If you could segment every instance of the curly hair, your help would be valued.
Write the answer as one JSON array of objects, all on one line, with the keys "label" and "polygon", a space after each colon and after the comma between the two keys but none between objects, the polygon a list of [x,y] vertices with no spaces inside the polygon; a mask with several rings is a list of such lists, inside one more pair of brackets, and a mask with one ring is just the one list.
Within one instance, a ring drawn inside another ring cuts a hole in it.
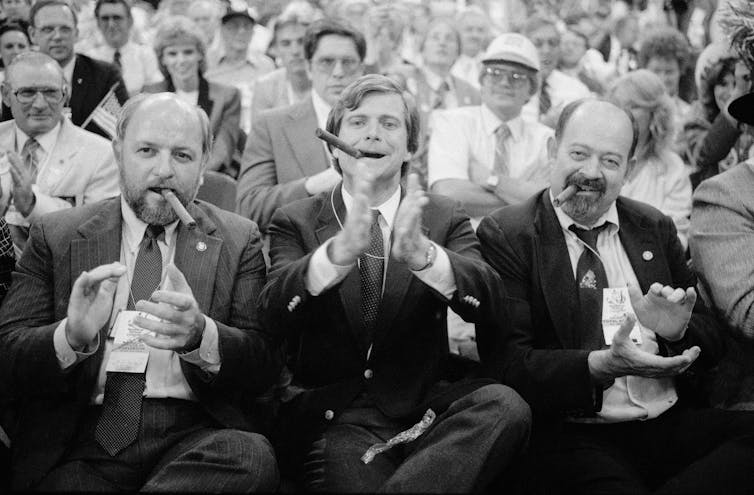
[{"label": "curly hair", "polygon": [[207,68],[206,54],[207,44],[203,33],[197,25],[190,19],[184,16],[171,16],[163,21],[158,27],[154,37],[153,44],[154,49],[159,65],[161,71],[167,80],[170,81],[170,75],[162,60],[162,56],[164,51],[168,46],[185,43],[194,45],[201,57],[199,64],[199,74],[204,74]]},{"label": "curly hair", "polygon": [[667,149],[674,134],[673,113],[673,103],[666,91],[663,83],[658,76],[646,69],[642,69],[628,73],[614,81],[609,88],[607,94],[608,99],[618,105],[629,110],[640,108],[650,112],[649,127],[649,137],[647,143],[639,143],[636,155],[639,160],[652,156],[660,157],[663,151]]},{"label": "curly hair", "polygon": [[675,28],[667,27],[658,27],[647,32],[640,42],[640,47],[638,55],[638,62],[640,67],[645,68],[650,60],[655,57],[669,59],[678,61],[680,71],[683,72],[687,67],[691,58],[691,48],[689,43],[682,33]]},{"label": "curly hair", "polygon": [[718,84],[723,84],[726,76],[734,74],[737,61],[737,57],[729,56],[714,61],[703,69],[700,78],[698,90],[699,100],[703,110],[705,119],[711,123],[717,117],[721,110],[717,104],[714,93],[714,89]]}]

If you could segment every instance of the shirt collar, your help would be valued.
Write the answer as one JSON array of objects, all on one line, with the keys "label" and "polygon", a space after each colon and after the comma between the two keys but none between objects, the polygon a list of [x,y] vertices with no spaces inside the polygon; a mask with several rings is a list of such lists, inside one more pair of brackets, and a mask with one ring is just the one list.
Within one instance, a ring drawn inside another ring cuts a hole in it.
[{"label": "shirt collar", "polygon": [[[61,126],[60,120],[51,130],[34,138],[39,144],[42,150],[47,154],[51,153],[56,144]],[[21,152],[26,142],[30,137],[24,131],[14,124],[16,134],[17,152]]]},{"label": "shirt collar", "polygon": [[[481,116],[483,128],[486,135],[493,136],[499,127],[503,123],[486,105],[482,104],[481,107]],[[520,114],[504,123],[509,127],[513,141],[519,141],[523,138],[524,130],[524,122],[523,118]]]},{"label": "shirt collar", "polygon": [[448,85],[448,89],[453,92],[454,88],[453,82],[451,77],[442,78],[427,68],[425,66],[422,71],[430,88],[434,91],[438,91],[440,85],[444,82]]},{"label": "shirt collar", "polygon": [[330,111],[332,107],[313,89],[311,92],[312,101],[319,126],[323,129],[325,129],[328,116]]},{"label": "shirt collar", "polygon": [[[563,230],[568,232],[572,224],[581,229],[589,230],[594,227],[599,226],[607,222],[608,224],[608,234],[613,235],[619,231],[619,222],[616,204],[614,201],[609,208],[591,227],[582,225],[577,223],[563,211],[561,207],[557,207],[553,206],[560,225]],[[555,200],[551,189],[548,189],[549,199],[551,203]]]},{"label": "shirt collar", "polygon": [[[137,217],[122,195],[121,196],[121,207],[123,222],[123,243],[131,253],[137,249],[143,238],[148,225]],[[165,244],[170,247],[178,221],[177,220],[165,226]]]},{"label": "shirt collar", "polygon": [[[377,209],[386,222],[387,226],[391,229],[400,203],[401,193],[400,185],[393,194],[385,202],[373,209]],[[342,195],[346,211],[349,211],[353,203],[353,197],[348,192],[343,185],[341,185]]]},{"label": "shirt collar", "polygon": [[74,55],[69,62],[69,63],[62,67],[62,69],[68,85],[69,85],[69,94],[72,90],[72,78],[74,70],[77,55]]}]

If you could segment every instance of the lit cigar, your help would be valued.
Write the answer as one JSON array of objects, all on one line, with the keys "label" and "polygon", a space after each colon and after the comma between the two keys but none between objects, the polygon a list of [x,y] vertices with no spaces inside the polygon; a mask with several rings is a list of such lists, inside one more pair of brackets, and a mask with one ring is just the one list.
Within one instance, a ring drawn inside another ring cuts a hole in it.
[{"label": "lit cigar", "polygon": [[370,158],[381,158],[385,155],[379,153],[363,152],[346,143],[336,136],[318,127],[315,131],[316,137],[339,149],[354,158],[359,159],[363,157]]},{"label": "lit cigar", "polygon": [[172,191],[168,189],[162,189],[161,194],[170,205],[176,213],[181,221],[189,228],[196,228],[196,221],[191,216]]},{"label": "lit cigar", "polygon": [[560,207],[564,203],[570,199],[578,190],[576,185],[571,184],[567,187],[554,199],[553,203],[555,207]]}]

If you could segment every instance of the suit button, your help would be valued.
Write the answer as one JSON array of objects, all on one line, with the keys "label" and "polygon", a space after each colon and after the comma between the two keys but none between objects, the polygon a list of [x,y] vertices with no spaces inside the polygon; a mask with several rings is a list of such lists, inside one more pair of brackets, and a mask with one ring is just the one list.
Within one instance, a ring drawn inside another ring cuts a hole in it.
[{"label": "suit button", "polygon": [[326,420],[330,421],[331,420],[334,418],[334,413],[333,411],[328,409],[329,410],[326,410],[324,415]]},{"label": "suit button", "polygon": [[364,377],[367,379],[371,379],[373,376],[373,371],[370,369],[366,369],[364,372]]}]

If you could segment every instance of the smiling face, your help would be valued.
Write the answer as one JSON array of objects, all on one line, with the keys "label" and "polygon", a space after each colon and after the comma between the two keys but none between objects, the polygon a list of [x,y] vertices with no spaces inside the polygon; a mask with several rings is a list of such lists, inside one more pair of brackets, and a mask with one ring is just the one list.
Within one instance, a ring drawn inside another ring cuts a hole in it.
[{"label": "smiling face", "polygon": [[0,38],[0,57],[2,60],[5,67],[8,67],[14,58],[20,53],[29,50],[29,41],[25,35],[18,31],[6,31]]},{"label": "smiling face", "polygon": [[448,24],[444,22],[439,22],[431,25],[427,33],[422,52],[423,60],[425,64],[435,67],[440,67],[449,71],[459,54],[458,38],[453,28]]},{"label": "smiling face", "polygon": [[[63,77],[59,67],[55,67],[51,61],[45,64],[36,66],[29,63],[19,63],[10,69],[6,75],[7,79],[2,85],[3,99],[10,107],[16,125],[29,136],[36,136],[50,131],[60,122],[66,93]],[[40,92],[36,92],[30,102],[25,100],[24,94],[27,89],[34,90],[44,90],[50,95],[49,99]],[[21,95],[21,102],[18,95]]]},{"label": "smiling face", "polygon": [[529,76],[530,72],[517,64],[501,62],[485,63],[480,81],[481,85],[481,101],[500,118],[506,121],[519,115],[523,107],[531,97],[532,91],[531,80]]},{"label": "smiling face", "polygon": [[646,67],[647,69],[657,75],[662,81],[668,94],[671,96],[677,95],[678,91],[681,72],[678,60],[664,57],[653,57],[648,60]]},{"label": "smiling face", "polygon": [[[357,109],[346,110],[343,116],[338,137],[359,150],[385,155],[380,158],[363,158],[359,160],[367,165],[370,171],[375,177],[375,187],[388,190],[398,186],[401,178],[401,169],[404,162],[410,160],[411,154],[408,150],[408,131],[406,121],[406,107],[400,95],[375,93],[366,95]],[[357,171],[355,159],[337,149],[335,155],[340,165],[346,189],[351,191]]]},{"label": "smiling face", "polygon": [[196,44],[188,41],[183,43],[178,43],[166,46],[163,50],[161,60],[173,81],[178,81],[188,79],[194,77],[198,74],[199,66],[202,56]]},{"label": "smiling face", "polygon": [[133,114],[121,142],[116,139],[113,143],[114,155],[119,166],[121,191],[124,198],[139,219],[151,225],[166,225],[178,219],[176,214],[159,192],[164,188],[171,189],[185,207],[195,198],[206,162],[202,149],[203,138],[199,119],[196,113],[181,102],[170,99],[157,98],[143,103]]},{"label": "smiling face", "polygon": [[562,132],[558,143],[551,139],[549,150],[551,166],[551,189],[554,197],[571,184],[577,186],[578,192],[562,205],[562,210],[577,223],[590,227],[607,211],[619,195],[632,162],[629,156],[633,135],[633,128],[630,120],[624,111],[609,103],[598,101],[584,102],[574,111]]}]

